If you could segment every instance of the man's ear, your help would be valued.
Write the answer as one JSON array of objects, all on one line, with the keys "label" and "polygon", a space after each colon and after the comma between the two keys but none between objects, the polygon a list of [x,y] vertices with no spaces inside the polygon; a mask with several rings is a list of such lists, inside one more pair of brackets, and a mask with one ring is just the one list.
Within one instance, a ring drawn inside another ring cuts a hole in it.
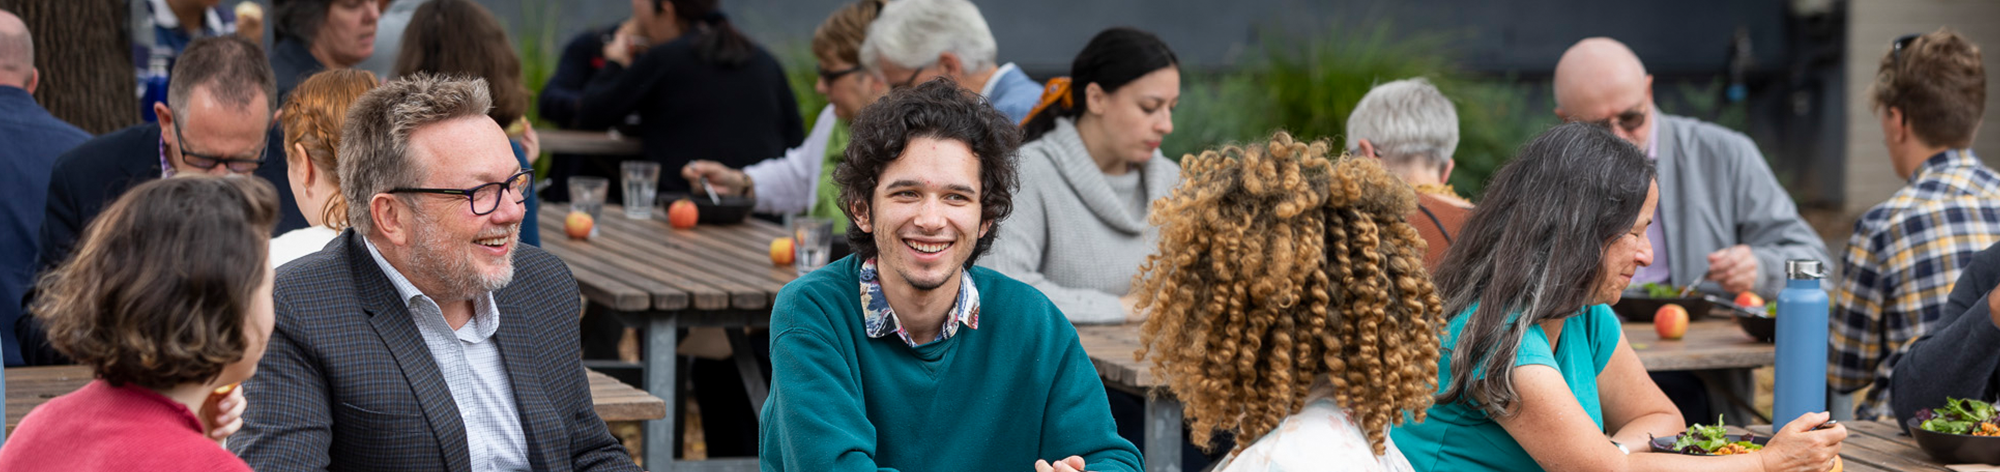
[{"label": "man's ear", "polygon": [[29,76],[23,88],[28,93],[33,94],[37,89],[39,82],[39,70],[31,67],[29,71]]},{"label": "man's ear", "polygon": [[938,57],[937,64],[942,74],[957,80],[963,76],[966,72],[962,59],[952,52],[941,52]]},{"label": "man's ear", "polygon": [[853,226],[860,229],[866,233],[873,233],[871,215],[868,206],[865,202],[857,202],[849,205],[849,211],[853,215],[852,220]]},{"label": "man's ear", "polygon": [[401,248],[409,245],[411,237],[411,230],[402,219],[407,215],[405,209],[397,203],[398,198],[392,195],[384,193],[378,193],[371,198],[369,204],[369,210],[374,223],[374,232],[390,244]]},{"label": "man's ear", "polygon": [[1368,139],[1361,139],[1357,141],[1358,152],[1362,156],[1376,158],[1380,159],[1380,157],[1373,145]]}]

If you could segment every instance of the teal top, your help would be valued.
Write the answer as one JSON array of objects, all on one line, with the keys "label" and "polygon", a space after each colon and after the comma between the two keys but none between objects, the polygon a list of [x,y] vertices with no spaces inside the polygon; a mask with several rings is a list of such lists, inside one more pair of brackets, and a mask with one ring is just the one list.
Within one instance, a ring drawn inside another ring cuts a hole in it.
[{"label": "teal top", "polygon": [[[1542,469],[1509,433],[1477,407],[1461,402],[1433,405],[1424,423],[1411,423],[1392,429],[1391,437],[1418,472],[1439,471],[1529,471]],[[1620,322],[1607,305],[1592,305],[1564,322],[1557,347],[1552,351],[1546,334],[1539,325],[1531,326],[1516,353],[1515,366],[1544,365],[1557,368],[1579,403],[1602,431],[1603,425],[1597,379],[1612,355],[1622,333]],[[1447,351],[1438,361],[1438,380],[1441,393],[1450,379],[1452,366],[1449,353],[1475,306],[1453,318],[1443,345]]]},{"label": "teal top", "polygon": [[959,330],[955,336],[912,347],[896,336],[868,338],[860,296],[860,260],[851,255],[789,283],[776,297],[771,320],[772,384],[761,418],[760,465],[762,471],[971,470],[1032,470],[1038,458],[1053,461],[1074,455],[1083,457],[1090,471],[1140,472],[1143,463],[1135,446],[1117,435],[1101,381],[1065,316],[1036,289],[980,266],[968,270],[981,297],[978,327]]}]

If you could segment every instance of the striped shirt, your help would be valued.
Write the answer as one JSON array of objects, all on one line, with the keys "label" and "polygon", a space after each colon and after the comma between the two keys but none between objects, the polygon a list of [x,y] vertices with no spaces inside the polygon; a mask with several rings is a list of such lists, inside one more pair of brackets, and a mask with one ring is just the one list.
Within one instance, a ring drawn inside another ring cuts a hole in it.
[{"label": "striped shirt", "polygon": [[1956,279],[1975,253],[2000,241],[2000,177],[1968,150],[1947,150],[1924,161],[1912,174],[1908,184],[1886,201],[1870,209],[1857,222],[1843,258],[1843,276],[1832,300],[1829,386],[1843,393],[1873,386],[1856,404],[1856,417],[1871,419],[1888,413],[1889,377],[1908,342],[1922,336],[1925,325],[1940,318]]},{"label": "striped shirt", "polygon": [[406,303],[442,376],[445,380],[464,424],[471,469],[476,472],[529,470],[527,446],[509,376],[494,335],[499,326],[500,314],[491,292],[474,297],[474,317],[457,330],[450,327],[442,314],[441,307],[417,288],[383,257],[375,245],[363,238],[370,254]]}]

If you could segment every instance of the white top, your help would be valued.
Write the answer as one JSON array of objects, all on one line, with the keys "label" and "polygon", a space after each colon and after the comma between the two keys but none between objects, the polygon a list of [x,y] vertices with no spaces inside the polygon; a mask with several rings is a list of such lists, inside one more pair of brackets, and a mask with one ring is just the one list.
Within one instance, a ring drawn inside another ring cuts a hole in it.
[{"label": "white top", "polygon": [[508,373],[493,335],[498,329],[500,314],[491,292],[474,297],[474,315],[471,321],[454,331],[443,317],[440,306],[419,290],[384,259],[372,241],[362,238],[372,257],[397,290],[413,317],[460,413],[465,432],[472,471],[529,471],[526,443]]},{"label": "white top", "polygon": [[1213,469],[1218,472],[1377,471],[1412,471],[1413,467],[1396,447],[1385,430],[1383,435],[1385,454],[1380,456],[1374,454],[1362,430],[1332,398],[1331,388],[1323,382],[1316,385],[1303,409],[1284,420],[1278,427],[1238,454],[1223,458]]},{"label": "white top", "polygon": [[274,269],[291,261],[322,250],[327,244],[338,237],[339,232],[323,226],[311,226],[294,230],[274,238],[270,242],[270,267]]},{"label": "white top", "polygon": [[753,180],[756,202],[754,210],[761,213],[782,214],[809,212],[814,206],[828,147],[837,119],[832,105],[827,105],[817,117],[813,129],[800,146],[788,149],[783,156],[769,158],[741,169]]},{"label": "white top", "polygon": [[1005,75],[1009,72],[1018,69],[1016,64],[1011,62],[1000,66],[991,74],[982,86],[979,94],[983,97],[991,97],[995,88],[999,82],[999,78]]}]

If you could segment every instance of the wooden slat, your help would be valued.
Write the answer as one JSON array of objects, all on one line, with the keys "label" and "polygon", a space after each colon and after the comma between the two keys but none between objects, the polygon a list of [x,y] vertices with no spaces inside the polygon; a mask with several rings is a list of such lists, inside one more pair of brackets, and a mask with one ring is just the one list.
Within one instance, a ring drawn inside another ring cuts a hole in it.
[{"label": "wooden slat", "polygon": [[[606,270],[615,270],[623,274],[624,280],[635,285],[646,285],[660,288],[659,292],[672,292],[685,293],[691,297],[693,308],[705,310],[728,308],[732,291],[744,291],[749,289],[715,284],[701,278],[688,277],[687,271],[660,262],[656,256],[634,248],[618,235],[619,231],[608,225],[599,224],[599,236],[583,241],[566,240],[559,244],[548,244],[559,247],[580,259],[591,261]],[[616,220],[622,217],[611,216],[603,220]]]},{"label": "wooden slat", "polygon": [[689,246],[685,240],[693,230],[674,232],[661,222],[614,219],[609,224],[613,231],[607,231],[602,243],[607,248],[632,258],[653,263],[690,280],[697,280],[724,292],[729,304],[726,308],[745,309],[765,309],[783,283],[754,273],[762,267],[757,262],[768,264],[768,254],[717,254],[706,248]]},{"label": "wooden slat", "polygon": [[[6,429],[11,433],[20,420],[35,408],[55,397],[73,392],[93,380],[94,376],[89,368],[84,366],[9,367],[5,371],[7,383],[6,399],[7,407]],[[656,420],[666,418],[667,410],[663,400],[634,387],[624,384],[609,376],[595,371],[587,371],[594,407],[598,415],[606,422]]]},{"label": "wooden slat", "polygon": [[[586,242],[566,244],[551,244],[544,242],[544,249],[572,264],[573,273],[576,266],[583,266],[586,270],[602,275],[602,279],[594,278],[589,281],[589,285],[608,283],[625,284],[637,289],[651,301],[650,306],[655,309],[667,309],[662,307],[686,307],[690,304],[699,306],[706,302],[710,304],[726,303],[723,293],[710,289],[705,291],[690,291],[688,286],[666,283],[649,273],[658,270],[652,267],[639,265],[630,259],[582,247]],[[578,277],[580,288],[587,284],[584,278]],[[636,310],[644,310],[648,305],[641,305]]]},{"label": "wooden slat", "polygon": [[641,143],[636,138],[613,138],[608,132],[550,129],[536,130],[540,149],[551,153],[618,156],[637,156],[643,152]]},{"label": "wooden slat", "polygon": [[[574,259],[623,284],[648,289],[650,283],[685,291],[692,303],[678,307],[654,306],[655,310],[666,311],[691,308],[698,311],[729,310],[748,313],[768,309],[783,286],[797,276],[791,268],[770,264],[768,254],[769,239],[762,236],[783,234],[781,227],[755,219],[739,225],[704,225],[686,230],[671,229],[660,211],[650,221],[622,218],[622,208],[607,204],[597,224],[599,235],[587,241],[545,240],[543,245],[559,248],[550,252],[562,254],[566,261]],[[560,234],[559,222],[568,210],[553,204],[543,210],[545,232]],[[580,285],[609,281],[601,278],[588,281],[579,276]]]},{"label": "wooden slat", "polygon": [[1752,368],[1771,365],[1775,363],[1775,351],[1772,344],[1759,342],[1749,336],[1732,320],[1710,320],[1691,322],[1688,329],[1681,340],[1665,340],[1660,338],[1651,323],[1626,323],[1622,326],[1625,339],[1633,348],[1648,371],[1665,371]]}]

